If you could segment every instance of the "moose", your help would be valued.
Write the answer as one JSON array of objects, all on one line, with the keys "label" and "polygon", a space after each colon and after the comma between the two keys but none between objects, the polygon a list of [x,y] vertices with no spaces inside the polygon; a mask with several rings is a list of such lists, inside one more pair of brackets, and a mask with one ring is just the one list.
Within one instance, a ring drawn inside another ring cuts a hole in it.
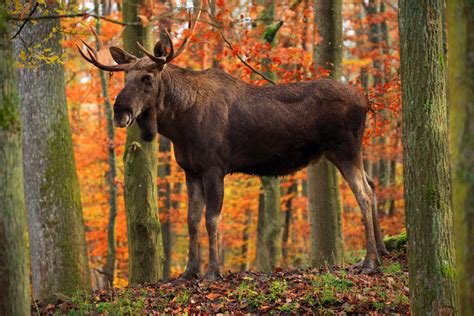
[{"label": "moose", "polygon": [[323,155],[336,166],[353,192],[362,211],[366,240],[366,257],[357,265],[357,272],[371,273],[380,262],[380,257],[387,254],[379,224],[375,203],[374,183],[363,170],[362,140],[369,104],[366,96],[355,87],[327,78],[322,78],[312,81],[266,86],[255,86],[238,79],[219,69],[208,69],[200,71],[185,69],[171,63],[184,49],[195,28],[198,16],[190,24],[190,32],[176,52],[170,34],[165,30],[166,38],[157,42],[152,53],[137,43],[145,57],[139,58],[115,46],[108,48],[115,63],[104,63],[102,55],[85,42],[86,53],[78,46],[80,55],[93,65],[107,72],[126,71],[126,84],[116,97],[114,108],[114,120],[117,127],[125,128],[137,122],[143,141],[153,141],[157,133],[167,137],[173,143],[176,161],[185,173],[188,196],[189,255],[186,271],[180,276],[185,279],[196,278],[199,273],[198,250],[198,232],[203,212],[206,207],[205,220],[209,241],[209,264],[205,278],[214,279],[220,277],[217,237],[217,226],[223,203],[224,187],[224,178],[227,174],[242,173],[259,176],[285,176],[317,161]]}]

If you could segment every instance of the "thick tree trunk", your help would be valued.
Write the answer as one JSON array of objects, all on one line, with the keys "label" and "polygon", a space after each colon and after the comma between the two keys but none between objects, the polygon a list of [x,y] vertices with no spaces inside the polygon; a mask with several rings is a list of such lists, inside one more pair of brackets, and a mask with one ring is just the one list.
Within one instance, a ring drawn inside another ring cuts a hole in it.
[{"label": "thick tree trunk", "polygon": [[[163,277],[163,266],[165,261],[161,228],[158,216],[156,179],[157,175],[157,141],[145,142],[140,139],[139,129],[136,123],[127,129],[126,148],[124,155],[125,173],[125,206],[127,222],[127,230],[129,254],[129,284],[134,285],[148,282],[155,283]],[[126,50],[137,56],[142,56],[136,44],[137,40],[150,47],[146,41],[147,30],[141,26],[128,26],[124,32],[124,46]],[[142,0],[128,0],[123,2],[123,20],[129,22],[139,22],[138,11],[142,4]]]},{"label": "thick tree trunk", "polygon": [[450,117],[451,134],[453,195],[453,209],[455,216],[455,227],[457,246],[459,291],[460,295],[460,315],[472,315],[474,311],[474,189],[474,125],[472,121],[474,110],[474,34],[472,29],[474,25],[474,0],[454,0],[448,2],[447,8],[448,32],[449,89]]},{"label": "thick tree trunk", "polygon": [[408,1],[399,0],[400,10],[399,19],[403,113],[404,124],[403,129],[405,203],[407,216],[408,258],[409,262],[411,306],[412,313],[416,315],[445,315],[456,314],[456,292],[453,233],[453,215],[451,207],[451,195],[450,172],[448,149],[448,125],[445,71],[446,64],[443,46],[443,27],[442,20],[444,1],[440,0]]},{"label": "thick tree trunk", "polygon": [[[340,264],[343,259],[343,247],[341,223],[341,211],[336,168],[323,156],[320,161],[308,167],[308,194],[311,238],[311,260],[314,267],[324,264]],[[314,44],[313,57],[316,64],[330,71],[332,78],[339,79],[342,56],[342,0],[316,0],[314,4],[314,23],[322,42]]]},{"label": "thick tree trunk", "polygon": [[[264,225],[259,228],[262,238],[261,248],[257,252],[257,270],[269,272],[274,270],[278,263],[281,257],[281,243],[279,242],[282,228],[280,216],[280,180],[275,177],[262,177],[263,198],[262,202],[263,206],[258,209],[264,213],[258,216],[263,219],[258,223]],[[259,5],[264,5],[266,9],[263,12],[261,16],[266,26],[263,36],[263,40],[273,45],[277,33],[281,25],[280,23],[274,24],[272,22],[275,17],[275,0],[258,0]],[[275,80],[275,76],[269,69],[270,60],[264,59],[262,63],[267,76]]]},{"label": "thick tree trunk", "polygon": [[[34,24],[28,22],[21,33],[22,40],[17,40],[17,57],[27,47],[30,66],[20,70],[19,85],[22,97],[23,145],[26,205],[29,213],[29,234],[33,290],[35,297],[44,297],[58,292],[67,294],[90,289],[90,279],[78,179],[77,177],[65,93],[64,66],[57,61],[46,62],[37,58],[34,52],[34,46],[40,43],[42,48],[48,48],[53,56],[62,56],[60,28],[60,21],[56,19],[38,21]],[[57,9],[57,4],[40,5],[42,9],[35,12]]]},{"label": "thick tree trunk", "polygon": [[14,56],[10,30],[7,23],[7,9],[4,1],[0,6],[0,76],[1,80],[0,85],[0,198],[2,205],[0,209],[0,315],[30,315],[29,261],[28,263],[26,211],[24,203],[21,128],[20,103],[17,87]]},{"label": "thick tree trunk", "polygon": [[[104,99],[104,103],[107,127],[108,151],[108,156],[107,160],[108,166],[108,170],[106,176],[106,181],[108,188],[109,216],[107,228],[107,255],[105,264],[103,268],[103,272],[105,279],[106,288],[113,288],[116,264],[116,237],[115,222],[118,208],[117,203],[117,185],[115,181],[117,176],[116,165],[116,156],[114,143],[115,141],[115,134],[113,118],[113,109],[110,101],[108,89],[108,84],[105,72],[100,71],[101,93]],[[101,35],[101,25],[100,20],[97,20],[96,25],[96,30],[97,34]],[[94,2],[96,14],[99,14],[99,2],[96,0]],[[104,3],[103,12],[107,10]]]}]

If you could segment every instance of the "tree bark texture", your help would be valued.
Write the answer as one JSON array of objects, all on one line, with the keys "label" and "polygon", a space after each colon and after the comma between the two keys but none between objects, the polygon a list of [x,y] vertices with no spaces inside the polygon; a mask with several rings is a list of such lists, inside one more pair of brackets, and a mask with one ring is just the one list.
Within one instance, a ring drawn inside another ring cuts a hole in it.
[{"label": "tree bark texture", "polygon": [[[262,177],[263,199],[259,199],[263,203],[263,207],[259,207],[259,211],[264,213],[259,215],[259,224],[264,226],[259,227],[260,248],[257,252],[257,270],[269,272],[273,271],[281,258],[281,234],[282,230],[280,208],[280,180],[275,177]],[[264,5],[266,9],[262,12],[261,17],[266,26],[263,35],[263,40],[273,45],[275,40],[276,35],[281,25],[280,23],[272,23],[275,17],[275,0],[259,0],[258,5]],[[267,76],[274,80],[276,76],[269,70],[270,60],[262,60],[263,67]]]},{"label": "tree bark texture", "polygon": [[460,300],[460,315],[472,315],[474,311],[474,182],[474,126],[472,119],[474,111],[474,0],[454,0],[447,3],[448,35],[448,57],[449,65],[448,69],[449,83],[450,141],[452,152],[453,207],[455,223],[457,258],[457,266]]},{"label": "tree bark texture", "polygon": [[[108,165],[108,170],[106,174],[106,181],[108,188],[109,198],[108,196],[109,208],[109,212],[107,230],[107,255],[103,270],[107,288],[113,288],[116,264],[116,234],[115,223],[118,209],[117,202],[117,193],[118,189],[115,181],[117,176],[116,163],[116,155],[114,143],[115,141],[115,134],[113,116],[113,108],[111,103],[108,89],[107,74],[103,71],[99,71],[101,86],[101,94],[104,99],[104,103],[107,127],[108,151],[107,163]],[[97,34],[101,35],[101,24],[99,18],[96,22],[96,30]],[[99,14],[99,1],[95,0],[94,3],[96,14]],[[107,11],[106,3],[102,3],[103,12]]]},{"label": "tree bark texture", "polygon": [[[157,141],[146,142],[141,139],[139,129],[136,123],[127,129],[126,148],[124,155],[125,173],[125,206],[127,222],[127,232],[129,252],[129,284],[135,285],[147,282],[154,283],[163,278],[164,253],[161,226],[159,220],[157,202]],[[142,56],[136,44],[137,41],[149,46],[147,42],[147,30],[142,26],[128,26],[124,32],[124,48],[136,56]],[[139,22],[138,11],[142,4],[142,0],[128,0],[123,2],[123,19],[127,22]]]},{"label": "tree bark texture", "polygon": [[27,223],[23,187],[22,144],[21,135],[20,100],[17,89],[14,55],[10,29],[7,22],[7,9],[4,1],[0,6],[0,137],[0,200],[2,204],[0,208],[0,315],[30,315],[30,307],[29,262],[27,244]]},{"label": "tree bark texture", "polygon": [[[35,44],[41,44],[41,49],[49,48],[51,54],[45,57],[62,55],[60,24],[59,19],[39,20],[36,24],[27,23],[21,33],[22,40],[16,40],[17,57],[27,47],[27,66],[19,71],[19,88],[22,100],[24,176],[25,199],[28,212],[29,232],[32,279],[34,296],[40,298],[59,292],[67,294],[90,289],[90,281],[81,202],[66,101],[65,89],[64,66],[57,61],[44,61],[39,58],[34,48]],[[59,6],[55,3],[38,5],[41,12],[52,11]]]},{"label": "tree bark texture", "polygon": [[162,211],[165,215],[165,219],[162,226],[164,253],[166,260],[164,264],[163,278],[168,279],[170,275],[171,263],[171,252],[173,245],[173,236],[171,221],[171,211],[172,207],[171,198],[171,187],[170,183],[164,181],[165,178],[171,174],[171,167],[169,163],[169,156],[171,152],[171,142],[165,137],[160,135],[159,140],[159,151],[162,156],[158,164],[158,177],[161,178],[161,183],[158,187],[158,196],[160,200],[164,200],[164,208]]},{"label": "tree bark texture", "polygon": [[431,0],[415,1],[399,0],[399,20],[403,113],[403,133],[404,189],[406,210],[411,306],[412,313],[416,315],[446,315],[456,313],[455,259],[453,237],[453,217],[451,202],[450,168],[448,150],[448,117],[446,97],[445,54],[443,47],[443,27],[442,20],[444,0]]},{"label": "tree bark texture", "polygon": [[[342,263],[343,259],[343,244],[341,224],[341,211],[336,168],[323,156],[319,161],[308,167],[308,194],[311,241],[311,261],[313,266],[319,266],[323,264],[332,265]],[[342,59],[342,0],[315,0],[314,5],[314,20],[315,28],[322,39],[320,43],[314,43],[313,56],[315,64],[329,70],[332,78],[339,79]]]}]

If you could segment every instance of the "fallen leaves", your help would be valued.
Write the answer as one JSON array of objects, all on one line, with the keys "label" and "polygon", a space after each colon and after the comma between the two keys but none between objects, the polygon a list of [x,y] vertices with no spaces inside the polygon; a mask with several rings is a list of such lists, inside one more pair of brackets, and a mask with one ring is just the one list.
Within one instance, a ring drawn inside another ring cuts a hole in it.
[{"label": "fallen leaves", "polygon": [[409,309],[408,277],[405,254],[401,252],[391,253],[391,258],[385,259],[380,271],[373,275],[360,275],[350,274],[348,266],[307,269],[280,270],[271,274],[248,271],[244,272],[228,273],[219,281],[210,281],[199,279],[191,281],[171,280],[153,284],[147,284],[137,287],[87,293],[69,298],[65,296],[56,296],[55,301],[36,301],[32,308],[33,314],[50,315],[57,313],[69,313],[73,311],[83,314],[132,313],[144,314],[181,313],[265,313],[269,312],[286,313],[341,313],[408,313]]}]

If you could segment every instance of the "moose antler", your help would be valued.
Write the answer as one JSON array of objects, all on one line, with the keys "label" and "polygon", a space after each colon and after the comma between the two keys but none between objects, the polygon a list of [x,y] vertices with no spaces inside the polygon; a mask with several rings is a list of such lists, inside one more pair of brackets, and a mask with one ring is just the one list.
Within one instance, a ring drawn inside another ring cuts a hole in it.
[{"label": "moose antler", "polygon": [[[103,43],[96,31],[91,27],[91,30],[96,40],[98,48],[98,51],[84,41],[81,42],[86,46],[86,50],[87,54],[76,44],[77,47],[82,57],[95,66],[103,70],[113,72],[121,71],[125,71],[129,69],[130,65],[128,64],[111,64],[115,62],[114,61],[109,50]],[[114,42],[118,40],[122,33],[123,29],[116,38]],[[130,54],[132,57],[136,58],[136,57]]]},{"label": "moose antler", "polygon": [[[199,8],[194,20],[190,17],[188,26],[189,30],[189,35],[185,37],[181,45],[175,53],[175,52],[171,36],[167,29],[164,27],[164,31],[166,38],[170,45],[170,52],[164,56],[156,56],[156,49],[154,55],[150,52],[139,43],[137,42],[139,49],[147,56],[157,64],[162,65],[169,63],[183,53],[185,49],[187,44],[192,36],[202,11],[202,7],[203,1],[200,1]],[[156,47],[162,45],[161,39],[155,46]],[[163,44],[166,45],[166,43]]]}]

